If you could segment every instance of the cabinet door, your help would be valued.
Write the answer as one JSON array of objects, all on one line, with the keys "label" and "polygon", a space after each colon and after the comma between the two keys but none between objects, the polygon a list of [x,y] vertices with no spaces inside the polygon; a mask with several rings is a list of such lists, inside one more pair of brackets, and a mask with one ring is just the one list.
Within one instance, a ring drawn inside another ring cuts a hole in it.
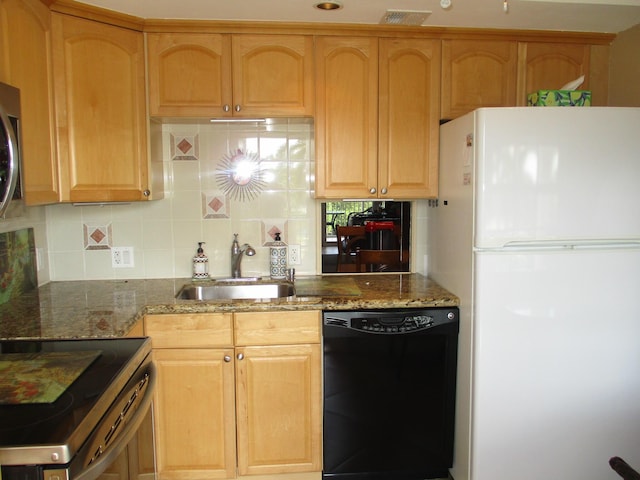
[{"label": "cabinet door", "polygon": [[585,74],[585,81],[579,89],[589,89],[590,45],[555,44],[547,43],[520,43],[519,48],[518,97],[518,105],[527,105],[527,95],[541,89],[559,89],[567,83]]},{"label": "cabinet door", "polygon": [[378,174],[379,198],[418,198],[435,197],[437,193],[438,144],[439,132],[440,52],[440,42],[433,40],[403,40],[381,39],[380,44],[379,85],[379,125]]},{"label": "cabinet door", "polygon": [[147,37],[149,92],[149,107],[151,116],[187,117],[210,116],[228,116],[232,114],[230,107],[232,103],[231,76],[231,39],[230,35],[208,34],[148,33]]},{"label": "cabinet door", "polygon": [[313,116],[313,36],[281,35],[234,35],[232,40],[233,88],[234,113],[243,116]]},{"label": "cabinet door", "polygon": [[516,106],[516,78],[518,49],[516,41],[470,40],[442,40],[442,78],[441,119],[453,119],[477,108],[484,107]]},{"label": "cabinet door", "polygon": [[210,478],[235,478],[235,435],[233,349],[153,349],[153,355],[158,374],[158,381],[154,399],[154,418],[156,433],[157,479],[162,480],[200,480]]},{"label": "cabinet door", "polygon": [[51,12],[40,0],[1,0],[0,5],[0,52],[5,61],[0,67],[0,79],[20,89],[21,93],[22,179],[24,198],[27,205],[35,205],[53,203],[59,201],[58,180],[58,170],[54,144],[54,118],[52,84],[51,36]]},{"label": "cabinet door", "polygon": [[304,345],[236,347],[236,355],[238,470],[240,475],[253,474],[273,474],[293,472],[312,472],[321,470],[321,377],[320,344]]},{"label": "cabinet door", "polygon": [[315,120],[316,142],[316,178],[315,193],[317,198],[377,198],[378,88],[378,42],[377,38],[357,37],[317,37],[316,42],[316,115]]},{"label": "cabinet door", "polygon": [[[53,53],[58,142],[62,200],[77,202],[124,201],[146,200],[150,198],[149,176],[147,160],[147,122],[145,108],[145,79],[143,39],[141,33],[92,21],[54,13],[52,17],[53,25]],[[153,192],[156,197],[162,192]]]}]

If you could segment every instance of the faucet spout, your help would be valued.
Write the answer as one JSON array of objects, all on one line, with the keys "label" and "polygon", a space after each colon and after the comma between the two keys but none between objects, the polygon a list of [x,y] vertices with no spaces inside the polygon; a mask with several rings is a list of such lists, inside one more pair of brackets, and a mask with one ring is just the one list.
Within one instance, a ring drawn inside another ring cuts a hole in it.
[{"label": "faucet spout", "polygon": [[241,278],[241,263],[244,253],[248,256],[254,256],[256,253],[255,249],[246,243],[240,246],[237,239],[238,234],[234,234],[234,240],[232,245],[231,254],[231,265],[232,273],[231,271],[232,278]]}]

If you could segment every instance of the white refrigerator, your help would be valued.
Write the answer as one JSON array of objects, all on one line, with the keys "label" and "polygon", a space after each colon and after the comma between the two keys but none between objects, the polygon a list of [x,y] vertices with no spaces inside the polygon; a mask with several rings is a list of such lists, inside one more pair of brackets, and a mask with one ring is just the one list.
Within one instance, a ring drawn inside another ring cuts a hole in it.
[{"label": "white refrigerator", "polygon": [[621,478],[607,465],[610,457],[619,456],[640,471],[640,108],[570,107],[516,107],[480,109],[441,126],[439,198],[428,210],[428,273],[434,280],[460,297],[461,304],[454,464],[451,473],[455,480],[611,480]]}]

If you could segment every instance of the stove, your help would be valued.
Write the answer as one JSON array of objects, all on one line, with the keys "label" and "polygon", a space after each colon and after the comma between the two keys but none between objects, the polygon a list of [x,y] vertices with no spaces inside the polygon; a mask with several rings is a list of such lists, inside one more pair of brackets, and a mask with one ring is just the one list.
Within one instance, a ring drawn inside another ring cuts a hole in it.
[{"label": "stove", "polygon": [[155,380],[155,373],[151,359],[151,344],[148,338],[45,340],[38,341],[24,340],[0,341],[0,464],[2,480],[38,480],[58,478],[64,480],[89,480],[101,474],[125,447],[134,435],[149,409]]}]

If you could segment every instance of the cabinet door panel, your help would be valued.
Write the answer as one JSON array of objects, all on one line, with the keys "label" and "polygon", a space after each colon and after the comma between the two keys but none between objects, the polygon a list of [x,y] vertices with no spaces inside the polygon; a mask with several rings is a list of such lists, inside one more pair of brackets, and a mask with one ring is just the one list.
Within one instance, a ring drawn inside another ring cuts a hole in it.
[{"label": "cabinet door panel", "polygon": [[437,182],[439,119],[440,67],[440,46],[438,41],[413,39],[409,40],[380,40],[380,105],[379,109],[380,143],[378,154],[379,170],[378,177],[380,198],[416,198],[435,197],[437,193]]},{"label": "cabinet door panel", "polygon": [[7,43],[0,46],[0,56],[5,56],[7,70],[5,75],[0,75],[3,81],[19,88],[21,92],[22,180],[26,205],[35,205],[53,203],[59,201],[58,172],[57,161],[55,153],[53,124],[54,124],[52,81],[51,36],[51,14],[46,6],[38,0],[3,0],[0,4],[0,31]]},{"label": "cabinet door panel", "polygon": [[241,106],[239,115],[313,115],[313,38],[309,36],[275,35],[234,35],[232,48],[233,52],[233,88],[234,104]]},{"label": "cabinet door panel", "polygon": [[55,13],[51,15],[53,23],[53,50],[58,141],[60,155],[62,195],[64,201],[121,201],[146,200],[148,187],[147,142],[147,126],[145,102],[144,55],[142,34],[121,28]]},{"label": "cabinet door panel", "polygon": [[520,57],[519,85],[523,85],[518,93],[518,100],[520,105],[526,105],[527,94],[543,89],[559,89],[568,82],[576,79],[584,74],[586,79],[580,89],[589,89],[589,68],[591,47],[587,45],[555,44],[542,43],[521,43],[519,47]]},{"label": "cabinet door panel", "polygon": [[292,472],[312,472],[321,470],[321,425],[320,344],[302,345],[236,348],[236,355],[241,354],[245,357],[236,361],[237,404],[238,470],[240,474],[272,474]]},{"label": "cabinet door panel", "polygon": [[316,106],[317,110],[315,126],[316,132],[316,198],[376,198],[377,190],[371,193],[369,189],[377,189],[378,44],[376,38],[364,38],[321,37],[316,39]]},{"label": "cabinet door panel", "polygon": [[441,118],[452,119],[480,107],[516,106],[516,78],[518,49],[516,41],[464,40],[443,40],[442,49],[442,95]]},{"label": "cabinet door panel", "polygon": [[231,111],[225,113],[224,106],[231,106],[231,39],[229,35],[207,34],[147,34],[149,77],[150,116],[220,116],[231,115]]},{"label": "cabinet door panel", "polygon": [[175,349],[161,349],[152,351],[158,373],[158,384],[154,398],[158,480],[201,480],[207,478],[235,478],[234,378],[233,363],[224,361],[224,355],[233,358],[233,350]]}]

